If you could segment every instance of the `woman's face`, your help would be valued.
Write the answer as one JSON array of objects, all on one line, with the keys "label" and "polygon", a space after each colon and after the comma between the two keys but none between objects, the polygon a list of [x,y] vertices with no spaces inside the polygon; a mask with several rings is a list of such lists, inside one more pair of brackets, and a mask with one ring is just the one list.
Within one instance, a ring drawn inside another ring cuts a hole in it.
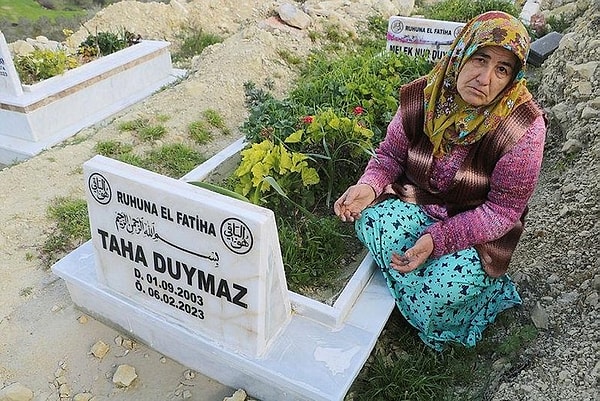
[{"label": "woman's face", "polygon": [[469,104],[476,107],[488,105],[505,89],[507,85],[513,81],[517,66],[517,58],[512,52],[504,48],[497,46],[487,46],[477,50],[467,61],[459,73],[457,80],[457,90],[462,99]]}]

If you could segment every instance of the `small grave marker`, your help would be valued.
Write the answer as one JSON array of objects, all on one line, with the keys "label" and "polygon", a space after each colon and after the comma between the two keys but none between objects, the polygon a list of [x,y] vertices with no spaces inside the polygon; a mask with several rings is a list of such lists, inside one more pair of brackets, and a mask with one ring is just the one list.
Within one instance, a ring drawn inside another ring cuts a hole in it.
[{"label": "small grave marker", "polygon": [[536,67],[540,67],[547,58],[558,48],[560,40],[562,39],[563,35],[557,32],[553,31],[541,38],[534,41],[531,45],[531,47],[527,62],[528,63]]},{"label": "small grave marker", "polygon": [[174,319],[190,330],[252,357],[260,357],[267,349],[270,341],[289,320],[290,306],[274,217],[270,210],[214,193],[195,186],[97,155],[84,164],[84,170],[92,239],[96,257],[96,269],[100,282],[123,295],[170,319]]},{"label": "small grave marker", "polygon": [[397,53],[401,52],[414,57],[421,56],[435,62],[442,58],[447,51],[454,40],[460,32],[465,23],[454,22],[398,16],[393,16],[389,18],[388,29],[386,37],[387,41],[386,49]]},{"label": "small grave marker", "polygon": [[13,62],[7,43],[3,34],[0,31],[0,96],[5,97],[6,95],[15,97],[23,94],[22,86]]}]

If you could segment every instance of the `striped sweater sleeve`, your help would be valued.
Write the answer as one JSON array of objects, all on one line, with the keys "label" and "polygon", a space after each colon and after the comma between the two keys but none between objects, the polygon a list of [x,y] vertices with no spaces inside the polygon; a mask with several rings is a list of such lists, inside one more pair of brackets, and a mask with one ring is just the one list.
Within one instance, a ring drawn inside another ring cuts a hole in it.
[{"label": "striped sweater sleeve", "polygon": [[497,239],[509,231],[520,217],[533,193],[538,180],[541,167],[546,130],[546,126],[543,117],[539,116],[518,142],[497,162],[490,179],[491,188],[486,201],[474,209],[438,221],[424,231],[432,235],[434,246],[433,257],[437,257],[470,247],[476,244],[481,244]]}]

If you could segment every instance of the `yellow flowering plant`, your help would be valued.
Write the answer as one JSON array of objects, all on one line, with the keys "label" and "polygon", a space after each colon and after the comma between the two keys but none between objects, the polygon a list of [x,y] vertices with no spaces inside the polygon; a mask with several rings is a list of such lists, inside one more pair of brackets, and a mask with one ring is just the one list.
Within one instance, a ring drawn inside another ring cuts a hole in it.
[{"label": "yellow flowering plant", "polygon": [[320,179],[315,168],[309,166],[307,155],[297,152],[291,152],[281,143],[277,144],[267,139],[261,142],[253,144],[241,152],[242,161],[235,171],[234,176],[237,181],[235,191],[247,197],[252,203],[277,207],[280,203],[277,197],[270,197],[278,193],[271,184],[272,180],[291,198],[298,198],[300,194],[304,200],[302,204],[310,203],[310,197],[306,196],[306,188],[319,183]]}]

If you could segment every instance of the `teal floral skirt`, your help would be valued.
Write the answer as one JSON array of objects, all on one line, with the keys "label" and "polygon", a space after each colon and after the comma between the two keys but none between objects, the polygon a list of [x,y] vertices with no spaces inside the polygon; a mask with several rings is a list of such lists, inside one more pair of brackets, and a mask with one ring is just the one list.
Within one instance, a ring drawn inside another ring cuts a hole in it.
[{"label": "teal floral skirt", "polygon": [[508,275],[497,278],[489,277],[483,269],[478,254],[473,247],[437,258],[430,258],[421,266],[409,273],[403,274],[390,267],[391,256],[394,252],[402,254],[416,242],[426,228],[435,222],[418,205],[407,203],[398,199],[388,199],[364,210],[360,219],[356,221],[356,230],[358,237],[369,250],[382,273],[399,310],[409,323],[417,329],[423,342],[436,350],[441,351],[447,342],[457,342],[469,347],[476,345],[487,325],[493,322],[499,313],[522,302],[514,284]]}]

